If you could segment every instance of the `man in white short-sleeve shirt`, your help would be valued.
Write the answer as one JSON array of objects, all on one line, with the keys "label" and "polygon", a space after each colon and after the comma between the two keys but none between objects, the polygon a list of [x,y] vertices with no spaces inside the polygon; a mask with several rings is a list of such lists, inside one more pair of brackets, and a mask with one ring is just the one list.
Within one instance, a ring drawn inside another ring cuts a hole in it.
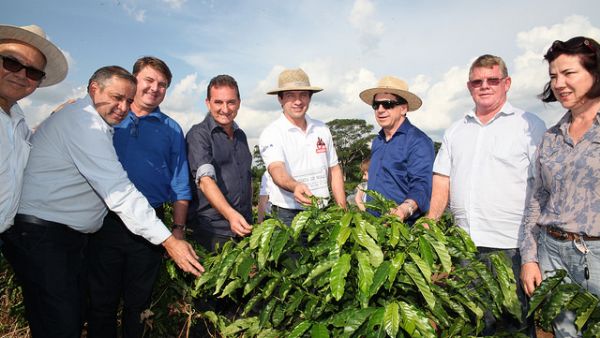
[{"label": "man in white short-sleeve shirt", "polygon": [[[505,63],[500,57],[485,54],[476,59],[471,66],[467,86],[476,107],[448,128],[445,132],[441,146],[434,163],[432,196],[428,218],[439,219],[448,204],[457,224],[469,234],[478,248],[480,260],[486,262],[490,253],[500,250],[511,259],[513,272],[518,282],[520,272],[520,257],[518,249],[518,234],[525,207],[526,196],[532,184],[534,155],[537,147],[546,129],[544,122],[535,115],[514,107],[506,101],[511,82]],[[502,327],[509,330],[520,330],[524,325],[507,317],[497,323],[488,322],[484,334],[493,334],[495,329]],[[519,298],[525,311],[527,301],[521,283],[517,283]]]},{"label": "man in white short-sleeve shirt", "polygon": [[259,144],[261,155],[274,183],[268,197],[272,204],[272,211],[285,223],[289,225],[295,215],[311,203],[310,196],[328,199],[330,186],[336,203],[342,207],[346,206],[342,172],[333,143],[331,134],[325,123],[311,118],[306,114],[313,94],[323,89],[311,86],[307,74],[301,69],[283,70],[279,77],[279,87],[267,93],[272,95],[277,94],[284,113],[261,133]]}]

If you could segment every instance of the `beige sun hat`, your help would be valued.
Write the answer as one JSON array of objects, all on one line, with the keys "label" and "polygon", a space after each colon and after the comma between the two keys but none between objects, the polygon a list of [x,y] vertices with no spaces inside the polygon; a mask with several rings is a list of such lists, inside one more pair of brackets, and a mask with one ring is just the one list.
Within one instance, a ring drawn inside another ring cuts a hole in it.
[{"label": "beige sun hat", "polygon": [[278,79],[278,88],[266,93],[270,95],[277,94],[284,91],[305,90],[315,92],[319,92],[323,90],[322,88],[318,87],[311,86],[308,75],[301,69],[300,68],[296,69],[287,69],[281,72]]},{"label": "beige sun hat", "polygon": [[43,29],[36,25],[23,26],[21,27],[0,24],[0,40],[10,39],[20,41],[36,48],[46,57],[46,65],[44,71],[46,74],[45,78],[40,83],[39,87],[46,87],[60,82],[66,77],[68,70],[68,66],[66,58],[59,48],[48,40]]},{"label": "beige sun hat", "polygon": [[361,92],[359,95],[362,100],[369,105],[371,105],[376,94],[383,93],[394,94],[399,96],[406,100],[408,104],[408,111],[414,111],[420,108],[422,104],[422,101],[419,97],[408,90],[408,86],[406,82],[392,76],[384,76],[378,83],[377,87],[368,89]]}]

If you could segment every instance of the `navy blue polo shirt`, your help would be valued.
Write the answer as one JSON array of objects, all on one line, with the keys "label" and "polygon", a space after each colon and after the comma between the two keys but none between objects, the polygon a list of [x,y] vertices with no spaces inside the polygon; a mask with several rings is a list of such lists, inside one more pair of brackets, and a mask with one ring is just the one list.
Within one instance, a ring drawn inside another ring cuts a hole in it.
[{"label": "navy blue polo shirt", "polygon": [[188,159],[194,183],[192,187],[194,194],[190,211],[192,218],[191,224],[201,230],[222,235],[234,236],[230,229],[229,223],[216,209],[212,207],[207,199],[197,187],[198,177],[198,172],[211,172],[217,185],[229,204],[243,216],[250,225],[252,221],[252,203],[251,170],[252,158],[247,141],[246,135],[234,122],[234,131],[233,138],[229,139],[223,128],[216,123],[209,112],[202,122],[193,126],[186,136],[188,151]]},{"label": "navy blue polo shirt", "polygon": [[387,198],[393,200],[398,204],[407,199],[413,199],[418,205],[420,210],[407,220],[412,222],[429,210],[432,187],[432,170],[434,159],[434,149],[432,140],[424,133],[413,125],[406,118],[390,140],[386,141],[384,133],[382,129],[373,141],[371,152],[371,160],[368,172],[368,188],[377,191]]}]

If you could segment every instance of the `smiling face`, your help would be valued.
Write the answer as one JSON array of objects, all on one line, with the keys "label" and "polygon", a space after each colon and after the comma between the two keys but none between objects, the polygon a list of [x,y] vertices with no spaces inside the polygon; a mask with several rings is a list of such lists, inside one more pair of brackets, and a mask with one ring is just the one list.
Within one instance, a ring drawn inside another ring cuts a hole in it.
[{"label": "smiling face", "polygon": [[205,102],[209,112],[216,122],[218,124],[226,130],[231,130],[236,116],[240,107],[241,101],[238,97],[238,93],[235,88],[228,86],[221,86],[217,87],[213,86],[210,89],[210,99],[206,98]]},{"label": "smiling face", "polygon": [[278,99],[282,107],[283,112],[287,119],[294,123],[302,123],[305,119],[305,115],[309,107],[311,99],[311,91],[301,90],[299,91],[286,91],[282,92]]},{"label": "smiling face", "polygon": [[168,79],[163,73],[150,66],[145,66],[136,76],[138,82],[137,85],[137,89],[132,109],[136,115],[143,115],[151,112],[159,106],[164,99],[168,85]]},{"label": "smiling face", "polygon": [[[388,136],[394,134],[400,126],[405,119],[408,107],[407,104],[396,105],[392,108],[386,110],[381,104],[374,110],[375,118],[377,122]],[[396,102],[399,100],[395,95],[387,93],[379,93],[374,96],[374,101],[391,101]]]},{"label": "smiling face", "polygon": [[106,122],[111,125],[115,125],[121,122],[126,117],[136,92],[136,85],[130,81],[125,79],[113,76],[110,80],[105,81],[104,88],[97,82],[91,82],[89,89],[89,93],[92,100],[97,111]]},{"label": "smiling face", "polygon": [[[511,78],[503,75],[498,65],[490,67],[476,67],[471,71],[467,85],[476,107],[476,111],[477,115],[483,115],[494,114],[500,110],[505,103],[507,98],[507,93],[511,84]],[[498,78],[498,83],[495,82]]]},{"label": "smiling face", "polygon": [[579,56],[563,54],[550,63],[549,68],[551,90],[556,98],[564,108],[577,112],[585,107],[586,102],[589,102],[586,95],[592,87],[594,83],[594,77],[583,67]]},{"label": "smiling face", "polygon": [[[42,81],[37,81],[29,79],[26,75],[26,69],[24,68],[16,72],[12,72],[5,69],[3,65],[0,68],[0,105],[7,113],[11,106],[19,100],[33,93]],[[44,70],[46,63],[45,57],[39,50],[29,45],[10,40],[4,40],[5,42],[0,43],[0,55],[14,59],[23,65],[40,70]],[[3,61],[0,58],[0,65]]]}]

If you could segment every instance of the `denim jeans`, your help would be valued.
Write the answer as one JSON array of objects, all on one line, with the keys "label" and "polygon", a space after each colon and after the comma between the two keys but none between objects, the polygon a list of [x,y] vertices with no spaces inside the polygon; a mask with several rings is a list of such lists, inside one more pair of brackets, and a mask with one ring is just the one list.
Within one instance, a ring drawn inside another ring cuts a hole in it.
[{"label": "denim jeans", "polygon": [[[577,283],[595,295],[600,297],[600,241],[590,241],[579,243],[572,241],[563,241],[555,239],[549,235],[544,231],[542,231],[538,242],[538,256],[540,268],[544,278],[553,275],[555,269],[563,269],[568,272],[564,282],[571,283]],[[573,324],[575,317],[574,313],[570,311],[563,311],[553,323],[555,337],[580,337],[581,335]],[[589,251],[586,256],[578,247],[578,244],[582,249],[585,245]],[[589,279],[585,278],[585,268],[587,264],[589,272]]]},{"label": "denim jeans", "polygon": [[302,211],[303,210],[294,209],[290,209],[284,208],[274,205],[272,207],[272,216],[273,218],[277,218],[282,221],[285,225],[290,226],[291,226],[292,221],[296,215]]}]

